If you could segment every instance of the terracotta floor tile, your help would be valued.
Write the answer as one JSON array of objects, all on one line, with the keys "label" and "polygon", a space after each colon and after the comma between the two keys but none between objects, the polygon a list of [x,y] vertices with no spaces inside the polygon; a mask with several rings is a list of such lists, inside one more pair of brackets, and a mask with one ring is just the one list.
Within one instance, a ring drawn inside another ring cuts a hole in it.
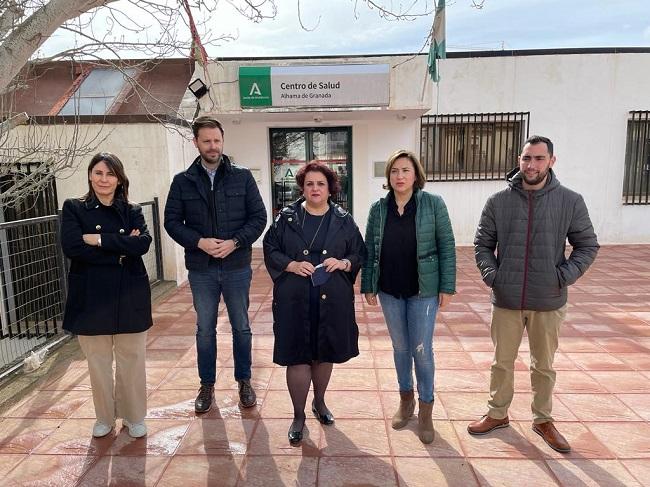
[{"label": "terracotta floor tile", "polygon": [[372,352],[369,350],[360,350],[360,354],[346,362],[341,364],[336,364],[336,369],[347,368],[357,368],[370,369],[374,368],[374,361]]},{"label": "terracotta floor tile", "polygon": [[630,365],[620,360],[615,356],[608,353],[566,353],[567,357],[576,364],[577,364],[580,369],[587,371],[620,370],[629,370],[633,369]]},{"label": "terracotta floor tile", "polygon": [[474,487],[479,485],[470,464],[465,459],[449,458],[418,458],[398,457],[394,459],[400,484],[411,487],[429,487],[433,486],[448,487]]},{"label": "terracotta floor tile", "polygon": [[[355,391],[364,390],[377,390],[377,380],[374,371],[365,369],[353,369],[337,368],[335,365],[328,387],[328,391],[343,390]],[[286,390],[286,383],[284,387]]]},{"label": "terracotta floor tile", "polygon": [[[257,392],[259,390],[264,390],[268,388],[273,368],[263,368],[253,367],[252,371],[251,384]],[[237,389],[238,385],[234,378],[234,369],[230,368],[222,368],[219,373],[215,385],[215,389]]]},{"label": "terracotta floor tile", "polygon": [[89,374],[87,368],[76,368],[72,369],[69,369],[61,376],[54,378],[41,387],[41,390],[52,391],[79,390],[89,391],[91,388]]},{"label": "terracotta floor tile", "polygon": [[62,421],[58,419],[15,419],[9,418],[0,422],[0,453],[8,453],[15,454],[28,453],[38,446],[43,440],[56,431]]},{"label": "terracotta floor tile", "polygon": [[323,428],[323,435],[320,447],[322,455],[329,456],[362,456],[366,455],[377,456],[389,455],[386,426],[384,420],[351,420],[344,419],[336,421],[334,425]]},{"label": "terracotta floor tile", "polygon": [[435,364],[436,370],[457,369],[467,369],[471,370],[475,368],[475,366],[469,353],[465,352],[448,352],[444,353],[439,353],[435,355]]},{"label": "terracotta floor tile", "polygon": [[[258,422],[250,442],[249,455],[259,456],[280,455],[315,456],[320,456],[319,445],[321,441],[322,431],[321,425],[314,419],[307,417],[303,434],[303,440],[299,446],[291,446],[288,441],[287,432],[292,423],[291,419],[268,419]],[[334,425],[326,427],[331,429]]]},{"label": "terracotta floor tile", "polygon": [[474,351],[492,351],[495,349],[490,337],[471,337],[459,336],[457,338],[461,345],[462,349],[469,352]]},{"label": "terracotta floor tile", "polygon": [[512,486],[523,485],[521,480],[526,479],[534,480],[535,487],[557,486],[554,476],[544,462],[537,460],[513,459],[472,459],[471,464],[476,474],[481,486]]},{"label": "terracotta floor tile", "polygon": [[393,430],[388,419],[387,426],[392,455],[396,457],[429,457],[433,458],[450,457],[460,457],[464,456],[460,443],[455,430],[450,421],[446,421],[434,420],[435,437],[433,442],[427,445],[422,443],[417,435],[418,427],[417,418],[415,418],[403,428],[399,430]]},{"label": "terracotta floor tile", "polygon": [[557,393],[594,393],[607,392],[604,386],[599,383],[586,373],[581,371],[559,371],[556,376],[556,382],[554,391]]},{"label": "terracotta floor tile", "polygon": [[27,458],[27,454],[0,454],[0,478],[3,478],[22,461]]},{"label": "terracotta floor tile", "polygon": [[5,417],[24,418],[61,419],[68,417],[72,414],[87,401],[91,398],[91,391],[81,391],[69,390],[67,391],[38,391],[30,395],[26,399],[4,414]]},{"label": "terracotta floor tile", "polygon": [[143,456],[129,457],[111,456],[107,456],[99,459],[82,478],[82,485],[97,487],[110,485],[121,486],[131,485],[146,486],[154,486],[162,474],[166,466],[170,461],[169,457]]},{"label": "terracotta floor tile", "polygon": [[86,455],[102,455],[107,451],[115,440],[118,433],[115,428],[107,436],[100,438],[92,438],[92,430],[95,420],[93,419],[76,419],[72,418],[66,420],[41,443],[35,450],[36,453],[45,454]]},{"label": "terracotta floor tile", "polygon": [[395,369],[393,354],[392,348],[391,350],[374,350],[372,353],[374,357],[374,367],[381,369]]},{"label": "terracotta floor tile", "polygon": [[547,460],[547,464],[562,485],[571,486],[575,485],[599,487],[602,486],[614,486],[625,487],[641,486],[620,462],[613,460],[588,460],[584,459],[562,460]]},{"label": "terracotta floor tile", "polygon": [[[195,368],[176,368],[169,372],[157,388],[160,390],[167,390],[171,389],[180,390],[187,389],[197,391],[200,385],[200,379]],[[220,370],[216,372],[219,374]]]},{"label": "terracotta floor tile", "polygon": [[458,352],[463,351],[463,348],[457,337],[453,336],[440,336],[434,338],[434,353],[446,351],[456,351]]},{"label": "terracotta floor tile", "polygon": [[[524,423],[532,421],[532,413],[531,409],[532,397],[532,392],[516,392],[513,398],[509,411],[510,418],[516,421],[521,421]],[[567,407],[559,400],[554,400],[552,414],[555,421],[577,421],[576,417],[571,409]],[[557,399],[557,394],[555,396]]]},{"label": "terracotta floor tile", "polygon": [[558,349],[562,352],[566,353],[575,352],[589,352],[596,353],[605,351],[603,347],[596,343],[593,339],[578,337],[566,337],[559,340]]},{"label": "terracotta floor tile", "polygon": [[638,421],[642,418],[636,414],[622,402],[614,394],[600,394],[596,397],[592,394],[557,394],[554,396],[575,415],[580,421]]},{"label": "terracotta floor tile", "polygon": [[[376,391],[358,391],[351,394],[347,391],[328,391],[325,397],[327,405],[336,419],[383,419],[383,413],[379,393]],[[307,415],[312,415],[311,410],[311,401],[312,397],[311,393],[307,400],[307,404],[306,411]]]},{"label": "terracotta floor tile", "polygon": [[196,397],[197,391],[187,390],[158,390],[151,393],[148,398],[147,407],[147,418],[171,419],[195,417],[194,406],[194,401]]},{"label": "terracotta floor tile", "polygon": [[646,486],[650,484],[650,459],[639,459],[637,460],[622,460],[621,462],[627,469],[636,479],[640,484]]},{"label": "terracotta floor tile", "polygon": [[533,431],[531,423],[520,423],[521,428],[526,437],[539,451],[543,458],[571,459],[576,458],[593,458],[610,459],[615,458],[615,454],[605,445],[589,430],[582,423],[574,422],[557,422],[556,427],[560,433],[564,435],[571,446],[572,450],[569,454],[564,454],[557,452],[550,448],[538,434]]},{"label": "terracotta floor tile", "polygon": [[636,423],[632,422],[592,423],[583,423],[598,439],[602,443],[615,454],[620,459],[650,458],[650,451],[648,439],[650,436],[650,425],[646,422],[640,422]]},{"label": "terracotta floor tile", "polygon": [[244,455],[248,450],[251,436],[255,424],[255,420],[217,419],[202,419],[192,421],[187,432],[181,440],[176,453],[180,455]]},{"label": "terracotta floor tile", "polygon": [[176,366],[176,365],[183,356],[185,352],[181,350],[148,349],[146,353],[146,363],[147,367],[153,367],[171,369]]},{"label": "terracotta floor tile", "polygon": [[594,341],[600,345],[605,350],[613,354],[622,353],[650,353],[650,349],[644,345],[641,341],[630,338],[622,337],[613,337],[611,338],[594,338]]},{"label": "terracotta floor tile", "polygon": [[339,458],[321,458],[319,464],[319,474],[318,478],[320,486],[335,487],[366,486],[385,487],[390,487],[397,486],[396,475],[389,457]]},{"label": "terracotta floor tile", "polygon": [[196,341],[195,336],[179,336],[175,335],[173,336],[161,336],[157,337],[148,345],[148,349],[182,350],[186,350],[195,345]]},{"label": "terracotta floor tile", "polygon": [[607,390],[614,393],[650,393],[650,382],[642,373],[633,371],[590,371],[589,375],[601,384]]},{"label": "terracotta floor tile", "polygon": [[119,432],[107,452],[110,455],[133,456],[156,455],[172,455],[176,452],[182,438],[186,435],[191,423],[189,419],[184,420],[146,420],[147,432],[146,437],[136,439],[129,437],[127,428],[123,426],[118,426]]},{"label": "terracotta floor tile", "polygon": [[641,418],[646,421],[650,421],[650,394],[616,394],[616,396]]},{"label": "terracotta floor tile", "polygon": [[470,435],[467,431],[467,426],[470,422],[462,421],[453,421],[452,423],[460,440],[462,449],[467,458],[482,458],[521,459],[525,458],[532,459],[537,459],[541,457],[539,450],[529,441],[522,429],[522,428],[531,426],[524,423],[520,424],[511,421],[509,427],[496,430],[484,436],[476,436]]},{"label": "terracotta floor tile", "polygon": [[[381,392],[380,395],[385,419],[391,420],[398,407],[400,400],[399,392]],[[442,420],[448,419],[447,414],[440,399],[439,395],[437,392],[434,396],[433,419]],[[417,393],[415,394],[416,402],[416,406],[414,415],[411,421],[417,421],[417,414],[418,410],[417,399]]]},{"label": "terracotta floor tile", "polygon": [[465,370],[461,372],[449,370],[447,371],[440,371],[436,373],[435,382],[435,390],[438,392],[487,392],[489,385],[489,376],[482,372],[471,370]]},{"label": "terracotta floor tile", "polygon": [[89,456],[57,455],[33,455],[28,457],[22,462],[7,476],[3,476],[2,483],[4,487],[15,486],[72,486],[76,485],[81,476],[97,461],[97,457]]},{"label": "terracotta floor tile", "polygon": [[278,456],[249,456],[240,471],[241,479],[236,485],[250,487],[282,487],[291,485],[302,486],[315,486],[317,481],[318,458],[309,457]]},{"label": "terracotta floor tile", "polygon": [[438,392],[440,402],[444,408],[449,419],[454,420],[460,420],[473,421],[478,419],[487,412],[487,404],[488,396],[487,392]]}]

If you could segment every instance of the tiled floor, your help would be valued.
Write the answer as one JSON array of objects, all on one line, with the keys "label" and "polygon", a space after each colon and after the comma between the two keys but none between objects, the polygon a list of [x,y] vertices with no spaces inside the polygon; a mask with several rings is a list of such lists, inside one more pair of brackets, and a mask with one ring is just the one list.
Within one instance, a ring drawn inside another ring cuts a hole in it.
[{"label": "tiled floor", "polygon": [[199,418],[192,409],[197,386],[194,341],[194,316],[189,288],[183,287],[158,304],[148,342],[149,436],[135,441],[121,429],[104,439],[92,440],[93,409],[86,365],[82,359],[65,364],[38,390],[0,418],[0,485],[146,485],[190,487],[196,485],[322,486],[545,485],[587,485],[610,486],[650,485],[650,246],[603,247],[595,265],[571,290],[570,309],[556,362],[558,371],[554,410],[558,427],[573,445],[573,452],[566,456],[550,450],[530,428],[529,355],[524,341],[516,369],[516,394],[510,413],[513,426],[476,439],[466,433],[467,423],[484,413],[492,346],[488,326],[490,304],[486,288],[481,284],[470,248],[459,248],[458,294],[451,306],[439,314],[435,342],[436,364],[435,443],[425,447],[417,439],[414,420],[402,431],[393,431],[389,424],[398,400],[390,343],[380,310],[357,302],[361,356],[335,368],[327,398],[336,419],[335,426],[323,426],[309,418],[307,438],[299,448],[289,447],[286,436],[292,413],[282,368],[272,364],[271,282],[256,251],[250,311],[254,333],[254,382],[260,403],[250,411],[237,407],[237,393],[232,376],[232,356],[227,316],[223,309],[218,323],[219,343],[218,408]]}]

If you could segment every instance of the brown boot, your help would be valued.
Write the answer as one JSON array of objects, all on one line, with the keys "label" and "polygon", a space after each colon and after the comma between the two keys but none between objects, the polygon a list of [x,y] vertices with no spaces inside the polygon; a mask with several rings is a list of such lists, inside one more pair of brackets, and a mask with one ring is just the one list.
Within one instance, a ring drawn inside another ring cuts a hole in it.
[{"label": "brown boot", "polygon": [[428,403],[419,400],[418,423],[418,435],[422,443],[428,444],[433,442],[435,435],[432,420],[432,411],[434,402]]},{"label": "brown boot", "polygon": [[400,392],[400,404],[398,409],[392,419],[392,425],[393,429],[401,429],[406,425],[410,418],[414,414],[415,406],[414,392],[412,391]]}]

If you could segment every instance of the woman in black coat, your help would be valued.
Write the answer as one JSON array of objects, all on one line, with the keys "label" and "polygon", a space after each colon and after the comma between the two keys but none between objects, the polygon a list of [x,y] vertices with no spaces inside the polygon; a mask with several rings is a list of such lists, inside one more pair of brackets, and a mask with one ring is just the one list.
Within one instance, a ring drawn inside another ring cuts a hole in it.
[{"label": "woman in black coat", "polygon": [[[149,281],[142,257],[149,249],[151,239],[140,207],[128,201],[128,181],[121,161],[111,153],[99,153],[93,157],[88,167],[89,191],[83,198],[65,200],[62,211],[61,237],[63,252],[71,260],[68,278],[68,293],[63,322],[64,330],[77,335],[81,347],[87,359],[97,420],[93,428],[93,437],[106,436],[114,427],[116,418],[120,417],[132,437],[145,436],[146,392],[145,353],[146,330],[152,326],[151,299]],[[115,356],[115,379],[111,368]]]},{"label": "woman in black coat", "polygon": [[274,333],[274,363],[287,366],[287,383],[294,410],[294,419],[288,433],[289,440],[292,445],[300,444],[305,418],[304,408],[310,384],[314,387],[313,413],[322,424],[332,424],[334,420],[325,403],[324,397],[334,363],[342,363],[358,355],[358,329],[355,318],[353,285],[365,255],[365,247],[360,233],[350,214],[329,200],[340,189],[336,173],[322,163],[310,162],[297,172],[296,181],[303,194],[302,198],[282,210],[264,237],[264,256],[266,266],[274,282],[273,299]]}]

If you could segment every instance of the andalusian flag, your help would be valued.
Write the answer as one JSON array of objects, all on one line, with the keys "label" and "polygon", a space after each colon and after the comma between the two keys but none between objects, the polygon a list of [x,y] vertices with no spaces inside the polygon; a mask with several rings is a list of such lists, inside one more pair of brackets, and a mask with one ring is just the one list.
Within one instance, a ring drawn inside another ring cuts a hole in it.
[{"label": "andalusian flag", "polygon": [[439,0],[436,9],[431,37],[430,49],[428,57],[428,70],[432,80],[436,83],[440,81],[440,77],[437,60],[446,58],[445,29],[445,0]]}]

